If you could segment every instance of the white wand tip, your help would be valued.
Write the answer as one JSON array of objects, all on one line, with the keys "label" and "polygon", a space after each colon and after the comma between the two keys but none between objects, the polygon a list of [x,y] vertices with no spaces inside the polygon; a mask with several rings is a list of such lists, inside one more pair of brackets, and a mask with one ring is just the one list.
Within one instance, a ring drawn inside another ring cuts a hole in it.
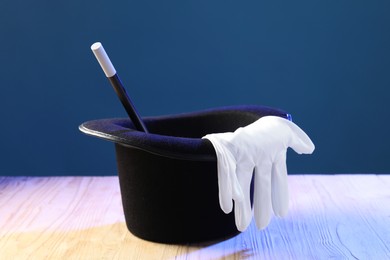
[{"label": "white wand tip", "polygon": [[115,75],[116,73],[116,71],[110,60],[101,43],[99,42],[97,42],[91,45],[91,49],[93,52],[103,70],[106,76],[107,77],[111,77]]}]

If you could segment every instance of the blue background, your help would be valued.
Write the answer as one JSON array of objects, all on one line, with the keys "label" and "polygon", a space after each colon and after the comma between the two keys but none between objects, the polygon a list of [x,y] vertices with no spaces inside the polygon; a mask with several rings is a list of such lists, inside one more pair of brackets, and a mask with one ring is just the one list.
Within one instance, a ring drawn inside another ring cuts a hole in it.
[{"label": "blue background", "polygon": [[202,1],[93,1],[5,0],[0,3],[0,55],[1,91],[0,114],[1,118],[0,175],[108,175],[116,173],[113,144],[83,135],[78,130],[78,125],[87,120],[114,117],[126,117],[125,113],[90,50],[90,45],[97,40],[103,43],[134,102],[142,116],[179,113],[214,107],[239,104],[258,104],[281,108],[293,114],[294,121],[309,134],[317,148],[313,156],[299,156],[289,151],[288,164],[290,173],[390,173],[390,162],[388,155],[390,124],[388,119],[390,86],[390,0],[354,1],[330,1],[306,0],[297,2],[285,1],[225,1],[220,0]]}]

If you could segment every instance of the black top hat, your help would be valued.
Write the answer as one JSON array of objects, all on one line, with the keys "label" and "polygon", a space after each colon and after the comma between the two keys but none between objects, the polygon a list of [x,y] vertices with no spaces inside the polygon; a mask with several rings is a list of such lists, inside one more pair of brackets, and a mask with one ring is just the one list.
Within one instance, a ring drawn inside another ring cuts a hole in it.
[{"label": "black top hat", "polygon": [[262,106],[237,106],[226,107],[184,114],[145,118],[144,122],[150,133],[135,131],[130,119],[108,119],[96,120],[83,123],[79,128],[84,133],[110,141],[115,142],[117,165],[123,206],[127,226],[130,232],[139,237],[148,240],[166,243],[185,243],[198,242],[223,238],[237,234],[233,213],[225,214],[219,207],[216,155],[212,144],[206,139],[200,139],[204,135],[212,133],[230,132],[249,124],[264,116],[271,115],[289,118],[289,114],[281,110]]}]

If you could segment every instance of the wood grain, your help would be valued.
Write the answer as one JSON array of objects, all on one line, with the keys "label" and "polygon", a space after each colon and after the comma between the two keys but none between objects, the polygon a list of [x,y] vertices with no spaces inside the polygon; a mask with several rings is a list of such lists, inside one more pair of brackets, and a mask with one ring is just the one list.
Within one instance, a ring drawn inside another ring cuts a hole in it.
[{"label": "wood grain", "polygon": [[137,238],[128,231],[125,225],[117,177],[0,177],[0,259],[330,259],[390,259],[390,175],[289,175],[290,197],[290,208],[288,216],[284,218],[274,218],[265,230],[257,230],[253,223],[244,233],[227,240],[191,245],[167,245],[148,242]]}]

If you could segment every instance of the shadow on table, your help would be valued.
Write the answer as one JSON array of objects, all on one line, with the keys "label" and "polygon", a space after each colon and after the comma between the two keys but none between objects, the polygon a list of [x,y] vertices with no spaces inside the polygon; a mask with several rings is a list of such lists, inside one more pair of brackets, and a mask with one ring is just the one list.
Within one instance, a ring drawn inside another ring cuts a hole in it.
[{"label": "shadow on table", "polygon": [[254,257],[254,252],[251,245],[245,245],[245,241],[243,244],[243,239],[244,233],[240,233],[240,234],[218,240],[209,241],[207,242],[188,244],[186,246],[187,250],[181,254],[178,254],[174,259],[246,259]]}]

